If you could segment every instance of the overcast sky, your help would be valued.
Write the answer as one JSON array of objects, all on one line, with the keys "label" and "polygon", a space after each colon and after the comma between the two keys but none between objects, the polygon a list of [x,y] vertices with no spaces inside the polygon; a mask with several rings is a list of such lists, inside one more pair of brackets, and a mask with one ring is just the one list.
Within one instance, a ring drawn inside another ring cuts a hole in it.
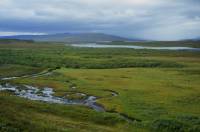
[{"label": "overcast sky", "polygon": [[0,0],[0,35],[27,34],[59,33],[64,32],[97,32],[118,35],[126,37],[162,40],[173,40],[193,38],[200,37],[200,0]]}]

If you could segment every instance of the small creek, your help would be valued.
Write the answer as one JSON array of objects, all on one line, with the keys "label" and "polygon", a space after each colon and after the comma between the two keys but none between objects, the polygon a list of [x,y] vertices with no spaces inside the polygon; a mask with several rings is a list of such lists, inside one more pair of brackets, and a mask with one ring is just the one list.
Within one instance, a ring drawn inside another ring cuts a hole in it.
[{"label": "small creek", "polygon": [[13,77],[9,77],[1,78],[0,80],[11,80],[21,78],[33,77],[37,77],[41,76],[50,75],[52,70],[42,73],[38,73],[29,75],[17,76]]},{"label": "small creek", "polygon": [[96,103],[97,97],[93,96],[89,96],[83,93],[75,93],[77,94],[81,94],[81,96],[86,96],[86,98],[85,99],[77,100],[73,100],[65,98],[59,97],[54,96],[54,93],[53,88],[43,87],[45,88],[39,89],[39,88],[27,85],[19,86],[12,85],[8,83],[4,84],[6,85],[0,85],[0,91],[10,91],[14,93],[16,95],[20,97],[28,99],[37,101],[41,101],[50,103],[54,103],[70,105],[82,105],[87,106],[97,111],[101,111],[101,112],[105,111],[104,108],[97,104]]},{"label": "small creek", "polygon": [[[60,97],[54,96],[54,93],[53,88],[46,87],[42,88],[40,88],[28,85],[16,86],[18,85],[13,85],[9,83],[3,83],[5,84],[0,84],[0,92],[3,91],[8,91],[13,92],[16,96],[36,101],[40,101],[48,103],[52,103],[68,105],[79,105],[86,106],[99,112],[105,112],[118,114],[119,116],[128,122],[133,122],[138,121],[136,122],[140,122],[142,121],[131,117],[128,117],[127,115],[113,111],[109,111],[111,112],[105,110],[104,107],[96,103],[98,99],[98,98],[94,96],[86,95],[85,93],[81,93],[79,92],[74,94],[79,95],[85,97],[81,99],[70,99],[66,98],[68,97],[67,95],[64,97]],[[50,75],[52,71],[48,72],[40,73],[38,74],[26,75],[19,77],[13,77],[1,78],[0,80],[6,81],[7,80],[17,79],[17,78],[36,77],[46,75]],[[111,96],[109,97],[114,97],[120,95],[116,92],[111,90],[104,90],[111,93]],[[72,87],[75,88],[77,87]]]}]

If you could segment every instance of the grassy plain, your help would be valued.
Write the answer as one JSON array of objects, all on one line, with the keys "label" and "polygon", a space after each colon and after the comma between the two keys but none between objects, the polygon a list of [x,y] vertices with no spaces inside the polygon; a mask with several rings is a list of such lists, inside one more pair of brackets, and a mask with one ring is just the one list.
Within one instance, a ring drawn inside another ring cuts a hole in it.
[{"label": "grassy plain", "polygon": [[[188,51],[164,51],[144,50],[122,49],[106,49],[76,48],[66,46],[61,44],[57,44],[25,42],[14,42],[10,44],[0,44],[0,77],[19,76],[27,74],[31,74],[41,72],[46,69],[53,68],[58,68],[47,76],[21,78],[8,81],[11,83],[21,85],[27,84],[40,87],[52,87],[56,91],[55,95],[62,97],[69,93],[81,92],[99,97],[98,102],[105,108],[107,112],[97,112],[84,106],[70,106],[55,104],[51,104],[23,99],[15,96],[9,92],[0,92],[0,131],[80,131],[108,131],[112,132],[119,131],[126,132],[133,131],[170,131],[189,131],[193,132],[200,131],[200,80],[200,53]],[[137,119],[137,122],[128,122],[115,112],[125,115],[130,118]],[[110,91],[115,91],[119,96],[112,96]],[[76,89],[72,89],[75,85]],[[1,81],[3,84],[5,81]]]}]

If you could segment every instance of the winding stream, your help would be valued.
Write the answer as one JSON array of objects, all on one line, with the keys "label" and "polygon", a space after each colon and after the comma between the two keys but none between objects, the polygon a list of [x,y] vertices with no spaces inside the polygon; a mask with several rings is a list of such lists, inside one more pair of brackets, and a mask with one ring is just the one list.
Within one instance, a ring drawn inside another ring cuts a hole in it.
[{"label": "winding stream", "polygon": [[[111,112],[105,110],[104,107],[96,103],[98,99],[98,98],[94,96],[90,96],[83,93],[74,93],[76,94],[85,97],[82,99],[68,99],[67,96],[68,98],[67,94],[65,97],[60,97],[54,96],[54,93],[53,88],[46,87],[40,88],[28,85],[24,85],[20,86],[14,85],[7,83],[3,83],[5,84],[0,84],[0,92],[3,91],[8,91],[13,92],[16,96],[36,101],[40,101],[48,103],[52,103],[68,105],[79,105],[86,106],[99,112],[106,112],[118,114],[119,116],[128,122],[133,122],[138,121],[140,122],[141,120],[129,117],[127,115],[113,111]],[[13,77],[1,78],[1,80],[10,80],[19,78],[32,77],[36,77],[40,76],[47,75],[51,74],[52,70],[51,72],[46,72],[37,74],[27,75],[19,77]],[[104,90],[111,93],[111,96],[109,97],[113,97],[118,96],[118,93],[114,91],[110,90]]]},{"label": "winding stream", "polygon": [[[27,85],[20,86],[12,85],[8,83],[7,83],[3,85],[0,85],[0,91],[9,91],[14,92],[14,94],[20,97],[28,99],[37,101],[41,101],[49,103],[55,103],[69,105],[83,105],[91,108],[97,111],[104,112],[105,112],[105,109],[101,106],[96,103],[97,99],[97,97],[93,96],[89,96],[83,93],[75,93],[78,95],[85,96],[86,98],[79,100],[78,99],[76,100],[67,99],[67,95],[64,97],[58,97],[54,96],[54,93],[53,88],[43,87],[45,88],[39,89],[39,88]],[[40,73],[29,75],[20,76],[16,77],[11,77],[1,78],[0,80],[6,81],[7,80],[11,80],[20,78],[33,77],[37,77],[51,74],[53,70],[50,71],[41,73]],[[113,96],[116,96],[116,93],[112,92],[111,92]]]},{"label": "winding stream", "polygon": [[47,71],[43,73],[39,73],[28,75],[19,76],[13,77],[9,77],[1,78],[0,80],[11,80],[21,78],[33,77],[37,77],[46,75],[50,75],[52,72],[52,70],[48,71]]},{"label": "winding stream", "polygon": [[86,99],[78,100],[72,100],[62,97],[64,98],[54,96],[53,94],[55,93],[53,90],[53,88],[43,87],[45,88],[39,89],[39,88],[27,85],[19,86],[12,85],[8,83],[4,84],[6,85],[0,85],[0,91],[10,91],[14,93],[17,96],[31,100],[47,102],[48,103],[53,103],[69,105],[82,105],[87,106],[97,111],[103,112],[105,111],[104,108],[97,104],[96,103],[97,97],[93,96],[89,96],[85,94],[81,93],[76,93],[87,97]]}]

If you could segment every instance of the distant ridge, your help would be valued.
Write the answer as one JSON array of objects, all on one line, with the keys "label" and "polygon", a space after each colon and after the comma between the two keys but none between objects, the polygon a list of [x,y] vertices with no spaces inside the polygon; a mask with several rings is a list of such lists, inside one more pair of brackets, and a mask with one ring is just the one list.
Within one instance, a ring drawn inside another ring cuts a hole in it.
[{"label": "distant ridge", "polygon": [[59,42],[102,42],[119,41],[142,41],[138,39],[131,39],[120,37],[119,36],[111,35],[100,33],[58,33],[58,34],[40,35],[25,35],[7,36],[1,36],[0,38],[13,39],[27,40],[42,41]]},{"label": "distant ridge", "polygon": [[192,40],[200,41],[200,37],[196,37],[195,39]]}]

